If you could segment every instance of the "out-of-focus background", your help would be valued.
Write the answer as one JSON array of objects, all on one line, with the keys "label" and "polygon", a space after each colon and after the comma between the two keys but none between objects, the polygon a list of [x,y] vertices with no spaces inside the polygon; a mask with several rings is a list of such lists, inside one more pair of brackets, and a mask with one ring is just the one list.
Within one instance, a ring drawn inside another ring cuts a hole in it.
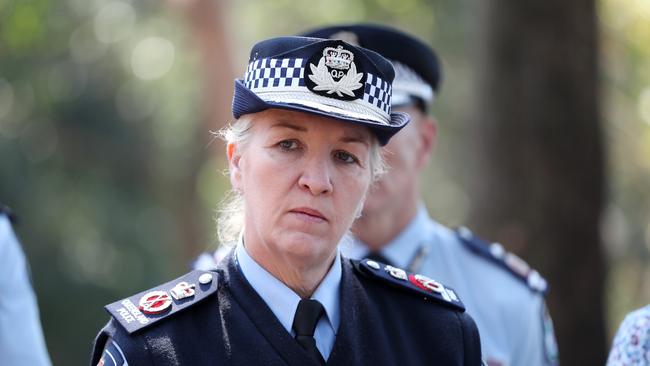
[{"label": "out-of-focus background", "polygon": [[47,344],[54,364],[87,364],[93,337],[108,318],[101,306],[184,273],[197,253],[217,246],[214,224],[215,210],[228,187],[222,143],[209,134],[233,119],[229,113],[233,77],[243,75],[251,45],[262,38],[296,33],[330,23],[367,21],[385,23],[413,33],[435,47],[442,61],[445,79],[433,110],[440,123],[439,143],[422,187],[432,216],[451,226],[467,224],[481,235],[500,242],[523,257],[550,281],[549,302],[564,364],[602,364],[614,331],[626,312],[650,302],[650,2],[643,0],[518,1],[488,0],[346,0],[312,1],[282,0],[209,1],[201,0],[138,1],[118,0],[11,0],[0,2],[0,201],[12,207],[20,220],[16,229],[29,259]]}]

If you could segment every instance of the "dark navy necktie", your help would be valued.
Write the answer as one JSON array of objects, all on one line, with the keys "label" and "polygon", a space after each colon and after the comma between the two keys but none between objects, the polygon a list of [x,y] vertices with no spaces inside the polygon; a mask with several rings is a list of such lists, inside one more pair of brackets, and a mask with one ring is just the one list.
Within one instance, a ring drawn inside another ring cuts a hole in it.
[{"label": "dark navy necktie", "polygon": [[299,303],[297,308],[292,327],[296,335],[296,340],[301,346],[303,348],[323,366],[326,362],[317,347],[314,337],[315,329],[319,319],[324,313],[324,309],[321,303],[315,300],[311,299],[306,300],[302,299]]}]

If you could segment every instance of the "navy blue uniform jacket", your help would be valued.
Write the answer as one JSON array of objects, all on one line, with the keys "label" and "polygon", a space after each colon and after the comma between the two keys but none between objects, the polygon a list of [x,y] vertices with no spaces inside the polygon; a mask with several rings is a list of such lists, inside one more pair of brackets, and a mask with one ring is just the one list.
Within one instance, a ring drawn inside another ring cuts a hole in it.
[{"label": "navy blue uniform jacket", "polygon": [[[91,364],[96,365],[110,336],[118,343],[130,365],[317,365],[283,327],[262,299],[252,288],[240,272],[232,254],[215,271],[216,290],[205,298],[184,309],[130,333],[116,319],[111,319],[96,339]],[[479,334],[473,320],[463,311],[432,300],[364,273],[357,262],[344,258],[341,285],[341,321],[327,365],[481,365],[481,356]]]}]

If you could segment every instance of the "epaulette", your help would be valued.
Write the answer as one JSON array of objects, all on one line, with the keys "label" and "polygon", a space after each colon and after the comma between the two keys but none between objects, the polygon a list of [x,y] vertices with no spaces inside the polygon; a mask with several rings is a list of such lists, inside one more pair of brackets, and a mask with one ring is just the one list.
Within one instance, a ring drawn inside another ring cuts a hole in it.
[{"label": "epaulette", "polygon": [[368,259],[362,260],[351,260],[353,267],[359,272],[367,277],[380,281],[394,287],[405,290],[416,295],[424,296],[424,300],[433,300],[458,311],[465,311],[465,307],[454,290],[426,276],[407,272],[405,270]]},{"label": "epaulette", "polygon": [[3,214],[7,216],[9,220],[12,224],[16,224],[16,217],[12,210],[7,206],[0,203],[0,214]]},{"label": "epaulette", "polygon": [[130,334],[156,323],[198,303],[215,293],[218,287],[218,281],[217,272],[196,270],[181,277],[146,291],[141,292],[125,299],[106,305],[105,308],[111,315]]},{"label": "epaulette", "polygon": [[456,234],[465,247],[474,253],[490,261],[505,270],[524,283],[530,290],[544,294],[548,291],[548,283],[536,270],[532,268],[522,259],[516,255],[505,250],[501,244],[497,243],[489,243],[477,237],[467,227],[460,227],[456,230]]}]

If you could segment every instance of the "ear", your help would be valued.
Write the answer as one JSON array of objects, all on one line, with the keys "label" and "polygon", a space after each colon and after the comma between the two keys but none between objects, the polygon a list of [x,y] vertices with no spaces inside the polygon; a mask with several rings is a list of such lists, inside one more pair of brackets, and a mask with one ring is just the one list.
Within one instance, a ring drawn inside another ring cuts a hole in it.
[{"label": "ear", "polygon": [[424,115],[419,122],[419,135],[420,141],[417,158],[418,168],[423,168],[428,162],[437,142],[437,120],[432,117]]},{"label": "ear", "polygon": [[242,188],[241,160],[241,156],[240,152],[239,145],[235,143],[228,143],[227,148],[227,155],[229,166],[229,172],[230,180],[233,190],[240,193],[243,193]]}]

